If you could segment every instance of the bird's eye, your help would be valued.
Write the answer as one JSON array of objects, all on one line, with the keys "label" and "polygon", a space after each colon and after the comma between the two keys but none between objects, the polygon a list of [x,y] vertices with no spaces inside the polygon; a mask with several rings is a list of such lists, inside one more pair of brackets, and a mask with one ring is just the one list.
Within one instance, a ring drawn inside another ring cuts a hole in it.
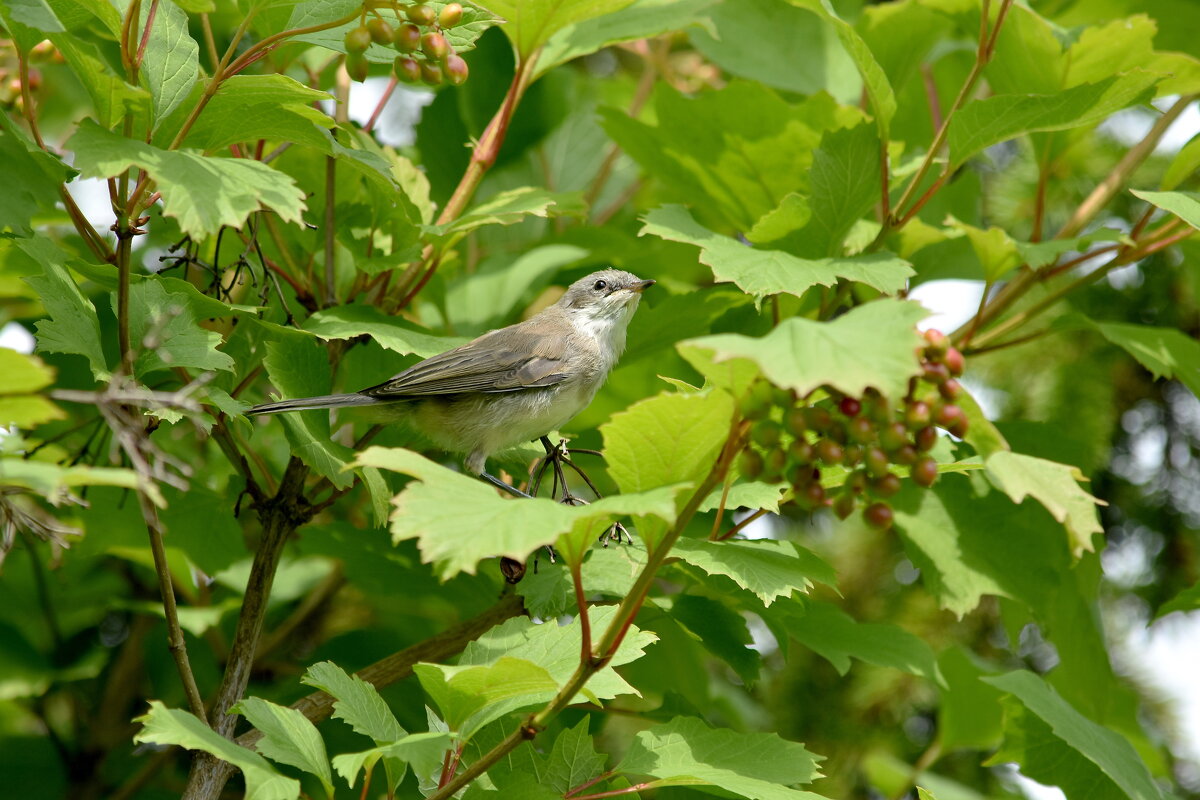
[{"label": "bird's eye", "polygon": [[607,286],[607,282],[603,280],[597,280],[594,284],[594,290],[599,291],[604,290]]}]

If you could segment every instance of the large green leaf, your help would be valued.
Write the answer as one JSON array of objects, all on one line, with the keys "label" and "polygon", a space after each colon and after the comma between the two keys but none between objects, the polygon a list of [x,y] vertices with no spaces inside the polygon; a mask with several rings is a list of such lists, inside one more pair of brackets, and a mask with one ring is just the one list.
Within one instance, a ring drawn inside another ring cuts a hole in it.
[{"label": "large green leaf", "polygon": [[518,54],[523,58],[529,58],[556,33],[570,25],[617,12],[631,4],[634,0],[486,0],[483,5],[506,20],[503,30],[512,42]]},{"label": "large green leaf", "polygon": [[0,195],[0,233],[10,232],[26,238],[34,233],[30,223],[35,214],[53,209],[59,198],[59,187],[75,173],[56,156],[40,148],[28,134],[12,122],[4,111],[0,109],[0,162],[4,163],[9,185],[8,190]]},{"label": "large green leaf", "polygon": [[754,593],[768,607],[777,598],[789,596],[793,591],[808,592],[816,582],[836,588],[836,575],[831,567],[812,552],[790,542],[769,540],[712,542],[704,540],[681,538],[672,549],[672,554],[710,575],[726,575],[741,587]]},{"label": "large green leaf", "polygon": [[545,498],[526,499],[501,497],[485,483],[458,473],[408,450],[372,447],[358,455],[358,466],[373,466],[416,477],[393,501],[396,507],[391,526],[394,540],[416,539],[424,561],[434,564],[444,579],[460,572],[473,573],[482,559],[503,556],[523,560],[540,547],[554,543],[563,534],[582,531],[580,539],[596,537],[622,516],[652,515],[669,523],[675,516],[675,486],[634,494],[611,496],[585,506],[567,506]]},{"label": "large green leaf", "polygon": [[332,662],[325,661],[311,665],[300,682],[323,690],[335,698],[334,716],[345,721],[357,732],[379,743],[394,742],[407,734],[374,687],[356,675],[349,674]]},{"label": "large green leaf", "polygon": [[1075,467],[1008,451],[1001,451],[991,454],[985,461],[987,474],[991,482],[1011,497],[1014,502],[1020,503],[1028,496],[1034,497],[1060,522],[1067,527],[1072,552],[1078,557],[1085,551],[1093,551],[1092,534],[1104,532],[1098,520],[1096,503],[1104,504],[1082,489],[1077,482],[1085,479],[1081,472]]},{"label": "large green leaf", "polygon": [[558,689],[558,683],[542,667],[520,658],[505,656],[486,666],[452,666],[422,663],[414,665],[413,670],[425,691],[434,701],[451,730],[467,741],[486,725],[516,710],[544,703],[553,698]]},{"label": "large green leaf", "polygon": [[713,353],[716,361],[742,358],[756,362],[766,377],[779,387],[793,389],[803,397],[824,384],[852,396],[861,396],[868,387],[874,387],[888,397],[901,398],[907,390],[908,380],[920,371],[914,352],[923,341],[914,326],[927,315],[925,309],[913,302],[884,299],[865,304],[830,322],[818,322],[801,318],[787,318],[764,337],[754,338],[738,334],[722,334],[681,342],[678,349],[686,356],[689,351],[702,350]]},{"label": "large green leaf", "polygon": [[1116,111],[1146,100],[1153,96],[1153,86],[1161,76],[1155,73],[1132,71],[1097,83],[1085,84],[1054,94],[1039,95],[1031,94],[998,95],[967,104],[952,120],[948,135],[951,168],[959,166],[972,156],[990,146],[1031,132],[1063,130],[1097,123]]},{"label": "large green leaf", "polygon": [[[235,143],[265,139],[273,141],[286,141],[313,146],[328,154],[333,154],[332,140],[327,131],[335,126],[335,122],[314,105],[331,99],[328,93],[312,89],[285,75],[271,74],[267,75],[235,75],[224,80],[188,133],[183,145],[207,151],[213,151]],[[183,114],[174,114],[159,130],[155,141],[172,140],[183,121]]]},{"label": "large green leaf", "polygon": [[854,62],[863,81],[864,88],[870,100],[880,137],[884,142],[888,139],[890,124],[897,111],[897,102],[895,94],[886,74],[866,43],[853,26],[841,19],[826,0],[789,0],[794,4],[810,10],[832,26],[843,46]]},{"label": "large green leaf", "polygon": [[0,347],[0,375],[4,375],[4,385],[0,387],[0,428],[12,425],[28,429],[49,420],[65,418],[65,414],[49,400],[35,392],[49,385],[54,380],[54,372],[35,357],[25,355],[9,348]]},{"label": "large green leaf", "polygon": [[277,762],[290,765],[316,776],[324,787],[328,796],[333,796],[332,774],[324,743],[315,726],[297,709],[286,707],[255,697],[248,697],[239,702],[233,710],[242,715],[264,735],[255,745],[259,753]]},{"label": "large green leaf", "polygon": [[100,48],[95,44],[73,34],[54,34],[51,39],[90,96],[100,125],[110,130],[127,114],[146,119],[150,117],[151,95],[145,89],[127,83],[105,59]]},{"label": "large green leaf", "polygon": [[359,771],[365,770],[369,774],[378,761],[410,763],[418,775],[430,774],[432,767],[441,761],[443,753],[454,744],[454,736],[446,732],[421,732],[404,736],[394,742],[378,746],[369,750],[335,756],[332,760],[333,769],[353,788]]},{"label": "large green leaf", "polygon": [[827,131],[813,154],[813,162],[810,170],[811,220],[799,235],[804,242],[804,252],[819,256],[836,255],[841,252],[843,240],[852,226],[880,201],[880,138],[870,125],[863,123],[852,128]]},{"label": "large green leaf", "polygon": [[751,647],[753,640],[745,617],[719,600],[703,595],[685,594],[675,598],[670,607],[671,616],[690,633],[697,637],[707,651],[726,662],[746,685],[752,685],[759,680],[762,659],[761,654]]},{"label": "large green leaf", "polygon": [[145,43],[141,75],[152,97],[155,126],[187,99],[199,75],[199,47],[188,32],[188,14],[171,0],[160,0],[157,4],[141,4],[141,27],[144,31],[152,8],[157,9]]},{"label": "large green leaf", "polygon": [[596,751],[592,738],[588,732],[588,719],[582,719],[578,724],[561,732],[556,738],[549,755],[545,760],[541,781],[557,790],[561,796],[602,774],[607,757]]},{"label": "large green leaf", "polygon": [[615,415],[601,429],[605,444],[605,453],[610,473],[624,492],[637,492],[701,480],[711,468],[726,437],[733,414],[733,400],[727,393],[717,390],[701,394],[666,393],[646,399]]},{"label": "large green leaf", "polygon": [[783,624],[788,633],[798,641],[827,659],[843,675],[848,671],[852,657],[875,665],[894,668],[939,683],[943,683],[932,649],[925,641],[897,626],[885,623],[860,623],[832,604],[808,600],[801,602],[788,602],[784,604]]},{"label": "large green leaf", "polygon": [[938,657],[938,666],[944,681],[941,691],[937,722],[938,740],[945,749],[971,748],[991,750],[1000,742],[1002,731],[1002,712],[999,701],[1001,693],[980,679],[988,674],[972,653],[961,647],[951,647]]},{"label": "large green leaf", "polygon": [[[158,280],[146,280],[133,285],[130,290],[129,328],[132,344],[140,352],[134,364],[134,372],[140,377],[153,370],[189,367],[204,370],[218,369],[232,372],[235,368],[234,360],[227,354],[216,349],[222,342],[221,334],[201,328],[197,323],[185,294],[172,293]],[[117,299],[114,294],[113,305],[115,315]]]},{"label": "large green leaf", "polygon": [[1006,706],[1005,741],[992,762],[1017,761],[1026,775],[1044,783],[1061,786],[1071,800],[1087,798],[1128,798],[1132,800],[1161,800],[1163,794],[1131,744],[1117,733],[1081,715],[1040,677],[1028,671],[1015,671],[996,677],[983,677],[983,681],[1009,694],[1019,702]]},{"label": "large green leaf", "polygon": [[718,0],[635,0],[619,12],[582,20],[563,27],[549,37],[538,56],[535,75],[541,75],[558,65],[617,43],[648,38],[696,25],[711,25],[706,13]]},{"label": "large green leaf", "polygon": [[618,772],[651,776],[658,779],[653,785],[708,785],[754,800],[814,800],[818,795],[787,787],[810,782],[821,776],[816,763],[821,759],[797,743],[787,741],[774,734],[742,733],[726,729],[713,729],[697,718],[679,717],[669,722],[636,733],[625,757],[616,768]]},{"label": "large green leaf", "polygon": [[[545,670],[559,686],[564,685],[578,667],[580,654],[580,624],[577,616],[569,625],[536,624],[527,618],[517,617],[496,626],[465,648],[458,665],[484,666],[496,663],[501,657],[512,657],[530,662]],[[616,653],[606,667],[591,677],[577,701],[607,699],[626,694],[640,694],[637,689],[625,680],[614,668],[636,661],[644,655],[645,649],[657,640],[654,634],[632,625]],[[617,606],[594,606],[588,609],[594,642],[616,616]]]},{"label": "large green leaf", "polygon": [[247,800],[293,800],[300,796],[300,782],[280,774],[260,755],[221,736],[192,714],[181,710],[166,708],[159,700],[151,700],[149,713],[135,719],[143,726],[134,736],[134,741],[165,745],[177,745],[187,749],[204,751],[233,765],[242,771],[245,780]]},{"label": "large green leaf", "polygon": [[529,216],[546,217],[568,215],[580,216],[584,210],[581,192],[558,193],[540,188],[527,186],[502,192],[470,208],[453,221],[441,226],[429,226],[428,230],[435,236],[447,236],[466,233],[486,225],[513,225]]},{"label": "large green leaf", "polygon": [[699,224],[683,206],[669,205],[647,213],[640,235],[651,234],[667,240],[691,244],[701,248],[700,261],[712,267],[715,281],[732,283],[758,299],[782,292],[800,296],[815,285],[831,286],[842,280],[860,282],[886,293],[894,293],[903,288],[914,272],[908,263],[888,253],[879,253],[859,256],[805,259],[780,250],[762,250],[745,245],[733,238],[717,234]]},{"label": "large green leaf", "polygon": [[[327,23],[350,16],[363,7],[357,0],[302,0],[294,6],[290,19],[280,30],[308,27]],[[473,3],[464,3],[462,17],[458,24],[441,30],[454,52],[463,53],[474,48],[476,42],[484,32],[502,22],[496,15]],[[358,18],[342,25],[297,36],[292,40],[317,45],[338,52],[345,52],[344,38],[347,32],[360,24]],[[374,63],[389,63],[398,55],[392,46],[372,43],[364,54],[367,60]],[[395,26],[399,22],[390,7],[381,6],[373,10]],[[428,0],[427,4],[438,11],[447,4],[446,0]]]},{"label": "large green leaf", "polygon": [[76,164],[85,177],[112,178],[132,167],[142,167],[155,182],[162,195],[163,213],[176,219],[184,232],[200,238],[215,233],[223,226],[240,227],[250,214],[264,208],[271,209],[285,221],[299,222],[305,206],[303,193],[290,177],[256,160],[203,157],[190,151],[167,151],[134,139],[128,139],[108,131],[86,119],[65,146],[75,152]]},{"label": "large green leaf", "polygon": [[18,240],[17,245],[29,258],[43,266],[44,274],[25,277],[26,282],[38,292],[49,318],[40,320],[37,325],[37,351],[83,355],[87,359],[96,380],[103,381],[110,377],[101,343],[100,328],[94,304],[83,295],[67,269],[65,254],[48,239],[36,238],[28,240]]},{"label": "large green leaf", "polygon": [[602,123],[607,132],[649,174],[662,180],[672,198],[687,202],[701,212],[717,216],[737,231],[750,231],[762,216],[776,209],[787,195],[798,192],[807,195],[813,156],[824,131],[857,125],[864,117],[857,109],[837,105],[823,92],[792,105],[763,85],[736,80],[721,90],[704,93],[690,98],[662,86],[655,94],[654,125],[648,125],[610,109],[601,109]]}]

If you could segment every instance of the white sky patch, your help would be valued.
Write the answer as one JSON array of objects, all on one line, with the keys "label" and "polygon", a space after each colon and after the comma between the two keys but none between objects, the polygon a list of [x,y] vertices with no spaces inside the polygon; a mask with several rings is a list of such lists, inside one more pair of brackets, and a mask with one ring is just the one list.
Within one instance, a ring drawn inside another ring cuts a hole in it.
[{"label": "white sky patch", "polygon": [[[424,107],[432,103],[435,95],[432,91],[409,87],[399,83],[385,106],[373,130],[381,143],[396,147],[412,146],[416,139],[415,128],[419,121]],[[352,83],[350,93],[349,118],[361,125],[366,125],[386,90],[389,80],[382,77],[371,77],[361,84]]]},{"label": "white sky patch", "polygon": [[32,353],[35,345],[35,339],[31,332],[21,324],[14,322],[9,322],[0,329],[0,347],[11,349],[26,354]]},{"label": "white sky patch", "polygon": [[909,292],[909,299],[918,301],[930,311],[931,315],[917,325],[922,330],[933,328],[946,333],[952,332],[968,321],[977,311],[984,285],[982,281],[950,279],[925,282],[918,285]]}]

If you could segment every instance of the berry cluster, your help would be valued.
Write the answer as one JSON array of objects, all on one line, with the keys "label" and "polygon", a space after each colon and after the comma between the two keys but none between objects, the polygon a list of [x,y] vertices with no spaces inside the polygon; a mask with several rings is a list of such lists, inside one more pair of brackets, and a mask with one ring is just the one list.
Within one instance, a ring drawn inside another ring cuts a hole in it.
[{"label": "berry cluster", "polygon": [[[957,380],[964,368],[963,356],[942,333],[932,330],[925,333],[926,345],[919,350],[921,377],[911,379],[906,396],[895,407],[879,392],[869,388],[861,398],[848,396],[825,386],[817,403],[798,402],[793,392],[776,388],[762,380],[754,385],[740,403],[743,416],[752,422],[750,442],[740,456],[739,469],[743,476],[772,483],[787,481],[793,489],[793,502],[808,510],[830,505],[839,518],[846,519],[862,502],[864,519],[875,528],[888,529],[894,514],[887,500],[901,489],[901,478],[890,468],[894,465],[906,467],[914,483],[929,488],[938,478],[938,463],[929,453],[937,443],[939,427],[960,438],[966,434],[968,422],[963,410],[953,403],[962,390]],[[841,488],[831,497],[821,482],[821,469],[836,466],[849,471]],[[772,412],[775,407],[783,411],[777,419]]]},{"label": "berry cluster", "polygon": [[444,35],[445,30],[459,24],[463,16],[463,5],[452,2],[443,6],[439,14],[429,4],[417,3],[403,7],[395,5],[398,27],[377,14],[345,35],[346,69],[353,80],[362,81],[367,77],[369,67],[365,54],[372,43],[393,47],[400,53],[395,59],[393,69],[398,79],[408,83],[420,81],[432,86],[445,82],[457,86],[468,78],[468,65],[456,54]]}]

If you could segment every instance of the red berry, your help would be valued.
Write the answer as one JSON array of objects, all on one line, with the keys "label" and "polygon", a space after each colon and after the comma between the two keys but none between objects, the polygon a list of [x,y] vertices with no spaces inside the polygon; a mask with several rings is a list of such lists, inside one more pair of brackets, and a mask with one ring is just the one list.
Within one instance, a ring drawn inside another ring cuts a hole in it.
[{"label": "red berry", "polygon": [[395,48],[399,51],[405,53],[410,53],[416,51],[420,45],[421,39],[421,32],[419,27],[411,23],[407,23],[395,29],[393,37],[393,43]]},{"label": "red berry", "polygon": [[912,444],[906,444],[895,451],[892,455],[892,462],[903,465],[911,465],[918,459],[918,451]]},{"label": "red berry", "polygon": [[423,35],[421,39],[421,49],[429,59],[439,61],[447,57],[450,51],[449,46],[445,38],[441,33],[431,32]]},{"label": "red berry", "polygon": [[810,465],[802,464],[798,464],[790,468],[787,473],[788,481],[797,495],[801,493],[803,489],[812,483],[814,479],[814,470]]},{"label": "red berry", "polygon": [[370,18],[366,25],[371,38],[376,43],[382,45],[391,45],[393,41],[394,33],[392,26],[386,21],[377,17]]},{"label": "red berry", "polygon": [[939,393],[946,401],[954,401],[961,392],[961,385],[957,380],[949,379],[938,386]]},{"label": "red berry", "polygon": [[803,492],[797,495],[797,499],[801,501],[801,505],[811,508],[818,507],[825,504],[826,500],[825,491],[819,482],[813,482],[804,488]]},{"label": "red berry", "polygon": [[936,461],[931,457],[926,456],[919,459],[913,466],[911,470],[911,476],[914,482],[923,487],[929,487],[937,480],[938,474],[938,466]]},{"label": "red berry", "polygon": [[945,404],[938,410],[936,419],[937,425],[948,430],[965,417],[960,407],[952,404]]},{"label": "red berry", "polygon": [[954,347],[950,347],[945,354],[943,362],[946,366],[951,376],[956,377],[961,376],[965,367],[965,362],[962,353]]},{"label": "red berry", "polygon": [[931,350],[937,353],[943,353],[949,345],[949,340],[947,336],[938,330],[934,329],[929,329],[924,332],[924,337]]},{"label": "red berry", "polygon": [[370,30],[365,26],[359,26],[348,31],[344,38],[344,43],[347,54],[363,54],[371,44],[372,38]]},{"label": "red berry", "polygon": [[410,21],[418,25],[425,26],[432,26],[436,20],[436,14],[433,8],[425,4],[418,4],[409,6],[406,13]]},{"label": "red berry", "polygon": [[894,519],[894,514],[891,508],[887,503],[881,502],[877,502],[868,506],[863,513],[864,518],[869,525],[880,530],[885,530],[891,527]]},{"label": "red berry", "polygon": [[833,421],[831,415],[826,409],[818,407],[809,407],[806,411],[805,418],[807,427],[818,432],[827,432],[832,426]]},{"label": "red berry", "polygon": [[931,424],[917,431],[915,438],[917,449],[922,452],[930,451],[936,444],[938,437],[936,429]]},{"label": "red berry", "polygon": [[836,442],[830,439],[821,439],[816,446],[816,453],[819,460],[829,465],[840,464],[843,459],[844,453],[843,448]]},{"label": "red berry", "polygon": [[856,417],[860,412],[862,407],[860,401],[852,397],[843,397],[839,403],[839,410],[845,415],[849,417]]},{"label": "red berry", "polygon": [[420,62],[421,80],[428,85],[435,86],[441,83],[443,76],[442,70],[439,65],[428,60]]},{"label": "red berry", "polygon": [[922,365],[923,373],[922,377],[928,382],[935,384],[939,384],[943,383],[950,378],[950,372],[946,365],[942,363],[932,362],[924,362]]},{"label": "red berry", "polygon": [[814,457],[814,448],[809,442],[802,438],[798,438],[791,443],[788,449],[788,455],[793,462],[799,464],[806,465],[811,463]]},{"label": "red berry", "polygon": [[886,498],[895,495],[901,488],[901,482],[898,476],[890,472],[872,481],[870,487],[873,493],[880,497]]},{"label": "red berry", "polygon": [[405,56],[398,56],[394,62],[394,70],[398,79],[407,83],[415,83],[420,80],[421,76],[420,64],[413,58]]},{"label": "red berry", "polygon": [[905,412],[905,421],[910,430],[916,430],[925,427],[930,423],[932,416],[932,411],[929,405],[922,401],[915,401],[908,406]]},{"label": "red berry", "polygon": [[455,26],[461,21],[463,14],[463,9],[462,5],[456,2],[452,2],[445,5],[442,9],[439,16],[439,25],[443,28],[450,28]]}]

